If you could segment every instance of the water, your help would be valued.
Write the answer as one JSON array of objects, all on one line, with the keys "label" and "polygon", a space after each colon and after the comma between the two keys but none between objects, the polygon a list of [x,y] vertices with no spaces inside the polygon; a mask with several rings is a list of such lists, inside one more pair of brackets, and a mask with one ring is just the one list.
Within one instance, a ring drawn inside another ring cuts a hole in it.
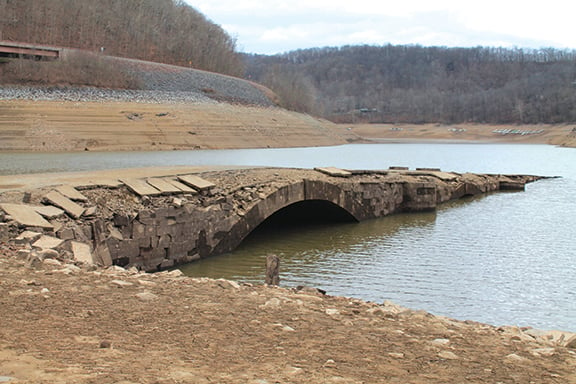
[{"label": "water", "polygon": [[[573,192],[576,188],[576,150],[537,145],[413,144],[377,144],[321,148],[174,152],[49,155],[0,155],[0,172],[11,174],[18,168],[37,171],[40,164],[51,170],[74,170],[155,165],[260,165],[297,167],[332,166],[360,169],[381,169],[393,165],[416,167],[433,167],[462,172],[557,175],[563,178],[541,181],[528,185],[526,192],[494,194],[445,204],[435,212],[393,216],[357,224],[341,224],[253,234],[234,252],[191,264],[186,270],[188,274],[262,283],[265,256],[270,253],[282,255],[281,284],[286,286],[305,285],[320,287],[330,294],[357,297],[378,302],[392,300],[402,305],[460,319],[469,319],[494,324],[527,325],[545,329],[576,330],[576,253],[573,240],[576,214]],[[5,160],[7,156],[20,165],[10,168]],[[29,164],[21,159],[26,156],[32,157]]]}]

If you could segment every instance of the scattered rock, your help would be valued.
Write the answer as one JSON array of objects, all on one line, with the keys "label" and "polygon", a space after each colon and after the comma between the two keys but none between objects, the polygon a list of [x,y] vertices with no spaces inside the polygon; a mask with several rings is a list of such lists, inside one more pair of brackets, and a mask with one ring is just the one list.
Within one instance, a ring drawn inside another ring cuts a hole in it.
[{"label": "scattered rock", "polygon": [[45,260],[44,258],[43,264],[47,266],[60,267],[62,266],[62,263],[54,258],[46,258]]},{"label": "scattered rock", "polygon": [[43,259],[38,255],[34,253],[31,253],[28,258],[26,264],[27,267],[31,269],[38,269],[42,267],[43,263]]},{"label": "scattered rock", "polygon": [[39,251],[38,254],[43,260],[48,259],[59,259],[60,257],[60,253],[57,251],[53,249],[43,249]]},{"label": "scattered rock", "polygon": [[133,283],[121,280],[112,280],[110,283],[110,284],[121,288],[133,286],[134,285]]},{"label": "scattered rock", "polygon": [[323,365],[323,367],[328,368],[336,368],[337,366],[336,362],[332,359],[328,359]]},{"label": "scattered rock", "polygon": [[508,364],[512,364],[519,363],[529,362],[529,359],[525,358],[514,353],[508,355],[504,358],[504,362]]},{"label": "scattered rock", "polygon": [[443,351],[439,353],[438,352],[438,357],[439,357],[446,360],[456,360],[460,358],[457,355],[450,351]]},{"label": "scattered rock", "polygon": [[271,298],[263,305],[259,306],[262,308],[276,308],[280,307],[281,303],[280,299],[276,298]]},{"label": "scattered rock", "polygon": [[104,340],[99,343],[99,348],[104,349],[108,349],[112,347],[112,346],[111,342],[107,341],[108,340]]},{"label": "scattered rock", "polygon": [[14,239],[17,244],[31,243],[37,241],[41,236],[42,238],[42,233],[31,231],[23,231],[19,236]]},{"label": "scattered rock", "polygon": [[290,376],[295,376],[300,374],[304,372],[304,371],[302,368],[289,366],[285,369],[285,373]]},{"label": "scattered rock", "polygon": [[157,300],[160,297],[150,292],[147,291],[143,292],[136,294],[136,297],[142,301],[147,302],[149,302]]},{"label": "scattered rock", "polygon": [[26,260],[30,257],[31,251],[27,249],[21,249],[17,251],[17,256],[19,259]]},{"label": "scattered rock", "polygon": [[544,356],[547,357],[553,356],[556,352],[556,349],[554,348],[538,348],[531,350],[531,354],[538,357]]},{"label": "scattered rock", "polygon": [[340,315],[340,311],[337,309],[335,309],[329,308],[325,310],[325,313],[330,316],[336,316]]},{"label": "scattered rock", "polygon": [[440,346],[444,346],[449,344],[450,342],[450,340],[448,339],[436,339],[432,341],[432,344]]}]

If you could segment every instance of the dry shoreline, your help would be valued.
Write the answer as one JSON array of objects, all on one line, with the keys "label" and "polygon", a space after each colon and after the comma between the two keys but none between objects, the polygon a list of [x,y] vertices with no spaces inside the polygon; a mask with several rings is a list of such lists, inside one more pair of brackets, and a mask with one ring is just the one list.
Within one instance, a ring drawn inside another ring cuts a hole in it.
[{"label": "dry shoreline", "polygon": [[[274,148],[328,146],[367,142],[498,143],[532,143],[576,147],[576,133],[572,124],[516,126],[469,124],[446,125],[434,124],[364,124],[350,125],[334,124],[328,121],[274,107],[250,106],[211,102],[167,102],[149,103],[122,101],[89,101],[21,100],[0,101],[0,151],[9,152],[138,151],[197,149]],[[527,132],[502,134],[506,130],[513,132]]]},{"label": "dry shoreline", "polygon": [[566,338],[574,335],[512,327],[496,327],[469,321],[458,321],[400,307],[390,303],[377,304],[349,298],[325,296],[311,287],[302,290],[240,284],[225,280],[187,278],[176,271],[150,274],[115,267],[97,270],[47,257],[42,261],[29,262],[17,247],[0,244],[0,307],[4,315],[0,317],[0,378],[11,383],[59,384],[68,383],[176,384],[181,383],[244,383],[257,384],[280,383],[407,383],[419,384],[457,382],[476,383],[576,383],[576,338],[567,347]]},{"label": "dry shoreline", "polygon": [[342,125],[349,131],[361,137],[375,142],[402,143],[416,142],[421,143],[483,143],[493,144],[497,143],[516,144],[543,144],[570,147],[576,147],[576,124],[506,125],[464,123],[451,125],[435,124],[370,124]]}]

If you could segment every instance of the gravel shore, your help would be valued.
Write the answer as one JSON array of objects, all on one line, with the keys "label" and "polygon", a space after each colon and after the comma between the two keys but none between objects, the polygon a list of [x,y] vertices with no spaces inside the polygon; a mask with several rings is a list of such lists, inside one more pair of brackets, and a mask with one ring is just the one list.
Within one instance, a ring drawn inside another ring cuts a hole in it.
[{"label": "gravel shore", "polygon": [[43,101],[61,101],[84,102],[111,102],[109,101],[144,103],[216,103],[216,101],[200,93],[191,91],[171,91],[149,90],[121,90],[103,89],[90,87],[82,88],[58,87],[15,87],[0,87],[0,100],[20,100]]}]

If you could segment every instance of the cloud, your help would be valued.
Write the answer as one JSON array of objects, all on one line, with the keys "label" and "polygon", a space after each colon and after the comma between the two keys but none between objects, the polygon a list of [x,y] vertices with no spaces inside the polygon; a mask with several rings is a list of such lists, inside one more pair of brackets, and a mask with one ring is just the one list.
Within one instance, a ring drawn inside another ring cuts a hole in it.
[{"label": "cloud", "polygon": [[468,2],[460,0],[405,0],[401,1],[373,0],[294,0],[290,1],[276,0],[263,1],[259,0],[189,0],[190,3],[238,39],[239,48],[247,52],[272,54],[301,48],[358,44],[408,44],[458,46],[511,46],[530,47],[555,46],[560,48],[574,46],[570,22],[571,14],[562,7],[563,0],[548,0],[545,7],[540,3],[511,0],[486,0],[482,2]]}]

